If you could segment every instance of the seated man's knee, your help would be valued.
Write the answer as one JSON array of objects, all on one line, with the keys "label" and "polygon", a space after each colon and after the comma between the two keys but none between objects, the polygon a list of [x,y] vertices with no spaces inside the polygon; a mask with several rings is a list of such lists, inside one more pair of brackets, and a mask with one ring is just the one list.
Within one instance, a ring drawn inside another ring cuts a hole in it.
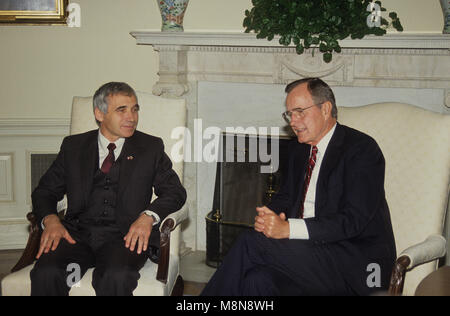
[{"label": "seated man's knee", "polygon": [[38,260],[33,268],[30,273],[31,279],[40,280],[51,280],[55,278],[61,277],[61,275],[65,276],[65,269],[58,264],[50,260],[45,260],[46,258],[44,257],[40,260]]},{"label": "seated man's knee", "polygon": [[97,294],[98,295],[119,296],[123,296],[132,295],[133,290],[137,287],[139,276],[139,272],[134,270],[127,267],[122,267],[118,268],[114,267],[108,267],[101,271],[98,271],[98,269],[95,269],[92,284]]},{"label": "seated man's knee", "polygon": [[266,238],[264,235],[254,230],[249,230],[244,232],[239,236],[238,241],[240,243],[247,247],[255,248],[256,247],[260,244],[262,239]]},{"label": "seated man's knee", "polygon": [[55,264],[51,262],[42,262],[38,261],[30,272],[31,286],[32,291],[31,292],[32,295],[68,295],[69,289],[70,289],[67,283],[67,273],[65,269],[59,265]]},{"label": "seated man's knee", "polygon": [[276,290],[277,287],[275,278],[270,269],[264,266],[256,266],[247,272],[242,283],[243,285],[242,291],[243,295],[247,295],[251,296],[256,295],[263,295],[268,296],[273,295],[277,295]]}]

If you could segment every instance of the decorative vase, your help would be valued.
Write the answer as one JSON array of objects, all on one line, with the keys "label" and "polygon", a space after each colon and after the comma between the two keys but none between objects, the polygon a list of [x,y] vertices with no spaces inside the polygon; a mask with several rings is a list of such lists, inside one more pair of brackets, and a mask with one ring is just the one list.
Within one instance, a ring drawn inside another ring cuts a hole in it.
[{"label": "decorative vase", "polygon": [[166,32],[180,32],[184,31],[183,26],[183,20],[184,16],[189,0],[157,0],[161,14],[162,20],[162,26],[161,31]]},{"label": "decorative vase", "polygon": [[440,0],[441,5],[444,17],[444,26],[443,33],[446,34],[450,34],[450,0]]}]

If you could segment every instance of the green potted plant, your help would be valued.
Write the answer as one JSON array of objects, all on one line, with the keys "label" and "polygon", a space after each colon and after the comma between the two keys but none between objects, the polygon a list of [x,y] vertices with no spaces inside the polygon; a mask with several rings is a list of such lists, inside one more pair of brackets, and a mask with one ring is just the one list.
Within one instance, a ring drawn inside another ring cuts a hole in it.
[{"label": "green potted plant", "polygon": [[395,12],[389,12],[390,23],[380,13],[385,10],[380,1],[364,0],[252,0],[253,8],[245,11],[245,17],[243,24],[246,33],[253,31],[257,34],[257,38],[272,40],[276,34],[280,36],[279,41],[281,45],[287,46],[293,43],[298,54],[302,54],[304,50],[313,47],[318,47],[323,54],[323,60],[327,63],[331,61],[333,52],[340,53],[341,49],[338,41],[349,37],[353,39],[360,39],[367,35],[371,34],[380,36],[386,34],[386,29],[392,25],[398,32],[403,30],[400,20]]}]

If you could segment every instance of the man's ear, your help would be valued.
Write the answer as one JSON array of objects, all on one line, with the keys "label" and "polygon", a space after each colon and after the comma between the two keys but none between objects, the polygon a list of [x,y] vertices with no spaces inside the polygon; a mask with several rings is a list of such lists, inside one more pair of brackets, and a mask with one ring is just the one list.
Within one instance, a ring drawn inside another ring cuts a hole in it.
[{"label": "man's ear", "polygon": [[97,108],[95,108],[94,111],[95,119],[99,122],[103,122],[104,118],[104,114],[105,115],[102,111]]},{"label": "man's ear", "polygon": [[322,114],[326,117],[331,117],[332,107],[332,105],[330,101],[327,101],[323,103],[321,108]]}]

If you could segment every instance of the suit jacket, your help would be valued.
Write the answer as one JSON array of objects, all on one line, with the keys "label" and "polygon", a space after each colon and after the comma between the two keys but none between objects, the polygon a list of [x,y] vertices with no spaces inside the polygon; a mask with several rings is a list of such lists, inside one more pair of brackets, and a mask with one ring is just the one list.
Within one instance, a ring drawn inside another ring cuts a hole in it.
[{"label": "suit jacket", "polygon": [[[351,128],[338,124],[325,152],[317,182],[315,202],[315,217],[305,219],[310,239],[317,246],[326,247],[328,252],[333,254],[330,264],[337,265],[348,284],[357,294],[366,294],[381,288],[370,288],[367,284],[377,280],[370,274],[376,272],[373,263],[379,266],[382,289],[388,288],[389,279],[396,256],[395,244],[388,206],[385,197],[384,186],[385,164],[383,155],[375,140],[369,136]],[[290,144],[288,172],[278,194],[274,196],[268,207],[277,212],[285,212],[288,218],[298,216],[304,180],[311,146],[299,143],[295,140]]]},{"label": "suit jacket", "polygon": [[[150,210],[158,214],[162,221],[167,215],[178,210],[184,205],[186,198],[186,192],[172,168],[172,164],[169,158],[165,153],[162,139],[136,131],[133,135],[125,140],[120,156],[115,160],[120,161],[120,169],[119,184],[116,207],[116,222],[123,236],[127,233],[131,225],[140,215],[145,210]],[[76,229],[79,215],[88,209],[88,201],[93,185],[94,174],[98,166],[98,129],[81,134],[69,136],[63,140],[59,154],[51,166],[41,179],[38,186],[32,194],[33,212],[40,222],[45,216],[56,213],[57,202],[67,195],[68,206],[65,215],[64,224]],[[149,244],[159,248],[159,225],[154,225]],[[157,198],[151,203],[153,188]]]}]

